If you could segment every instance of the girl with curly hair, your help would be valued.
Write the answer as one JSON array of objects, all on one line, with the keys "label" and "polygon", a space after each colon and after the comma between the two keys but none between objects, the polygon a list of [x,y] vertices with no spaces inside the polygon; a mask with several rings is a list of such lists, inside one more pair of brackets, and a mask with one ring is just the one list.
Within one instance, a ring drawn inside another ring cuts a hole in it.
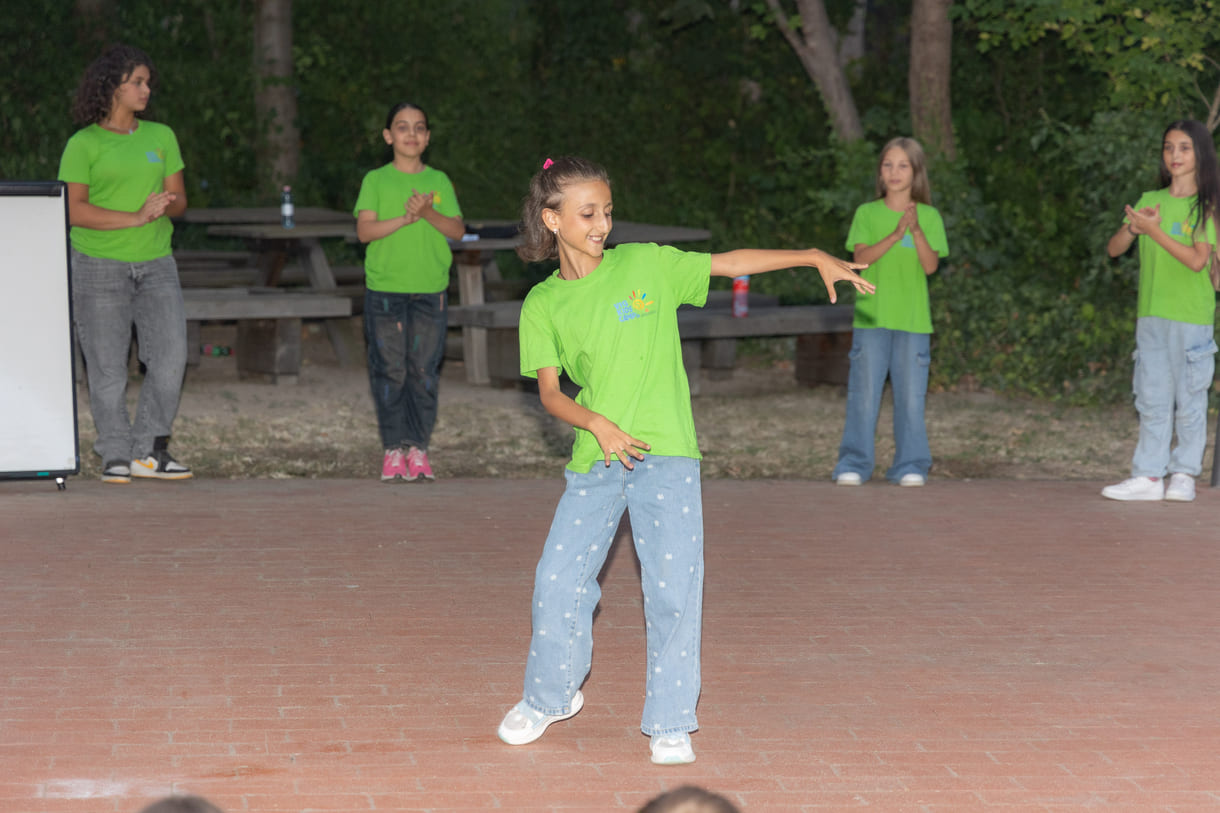
[{"label": "girl with curly hair", "polygon": [[[172,458],[167,445],[178,407],[187,356],[186,323],[176,264],[171,252],[172,218],[187,210],[182,158],[176,138],[169,126],[144,119],[156,75],[149,57],[138,49],[120,44],[106,51],[86,69],[77,90],[73,112],[80,129],[67,141],[57,177],[66,184],[71,231],[73,304],[76,332],[87,369],[91,410],[97,433],[94,449],[103,461],[103,482],[128,483],[132,477],[177,480],[191,478],[191,469]],[[133,420],[126,404],[128,359],[133,324],[146,373]]]}]

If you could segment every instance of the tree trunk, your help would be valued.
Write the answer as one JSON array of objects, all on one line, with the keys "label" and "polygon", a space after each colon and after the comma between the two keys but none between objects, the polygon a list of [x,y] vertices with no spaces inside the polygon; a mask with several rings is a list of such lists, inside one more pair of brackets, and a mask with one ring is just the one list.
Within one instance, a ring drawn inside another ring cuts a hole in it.
[{"label": "tree trunk", "polygon": [[865,25],[868,0],[855,0],[854,9],[847,28],[842,37],[839,47],[839,63],[845,68],[850,68],[851,64],[864,58],[865,54]]},{"label": "tree trunk", "polygon": [[299,167],[300,138],[297,123],[297,108],[293,76],[292,47],[292,0],[257,0],[254,31],[255,103],[257,120],[262,137],[258,149],[260,182],[268,184],[272,190],[294,181]]},{"label": "tree trunk", "polygon": [[781,5],[781,0],[766,0],[773,13],[777,26],[797,55],[821,96],[831,119],[834,133],[843,141],[854,141],[863,137],[863,130],[850,88],[840,62],[836,45],[837,33],[831,26],[822,0],[796,0],[801,20],[801,31],[796,33],[788,23],[788,15]]},{"label": "tree trunk", "polygon": [[952,25],[948,15],[951,0],[914,0],[910,26],[909,99],[914,136],[921,141],[930,155],[941,154],[951,159],[956,157],[955,143],[952,126],[950,84]]}]

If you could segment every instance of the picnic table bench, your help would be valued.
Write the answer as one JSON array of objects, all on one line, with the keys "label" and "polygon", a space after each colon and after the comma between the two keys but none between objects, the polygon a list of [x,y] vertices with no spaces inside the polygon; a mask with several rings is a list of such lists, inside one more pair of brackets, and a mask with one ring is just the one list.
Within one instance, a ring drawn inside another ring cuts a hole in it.
[{"label": "picnic table bench", "polygon": [[[735,358],[736,341],[742,337],[797,336],[796,378],[805,383],[845,383],[847,358],[853,311],[850,305],[781,306],[753,296],[748,317],[734,317],[727,305],[727,292],[712,292],[707,308],[681,308],[678,312],[678,325],[682,342],[683,364],[686,369],[692,394],[700,392],[701,371],[706,370],[713,375],[730,374]],[[518,330],[522,301],[505,301],[473,305],[461,305],[450,307],[449,321],[452,326],[477,327],[487,331],[487,368],[492,384],[503,386],[520,382]]]},{"label": "picnic table bench", "polygon": [[343,295],[267,288],[186,288],[182,291],[187,322],[188,361],[196,365],[199,361],[200,325],[202,321],[237,321],[236,359],[239,375],[243,377],[260,377],[275,383],[296,383],[300,371],[302,320],[308,318],[330,319],[351,316],[351,300]]}]

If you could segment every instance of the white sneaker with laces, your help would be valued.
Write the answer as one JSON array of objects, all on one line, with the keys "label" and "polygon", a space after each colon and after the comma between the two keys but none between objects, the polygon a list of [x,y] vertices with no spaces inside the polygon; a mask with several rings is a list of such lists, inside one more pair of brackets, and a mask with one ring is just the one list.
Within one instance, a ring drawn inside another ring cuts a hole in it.
[{"label": "white sneaker with laces", "polygon": [[909,473],[902,476],[898,484],[903,487],[921,487],[925,485],[926,479],[923,475],[916,473]]},{"label": "white sneaker with laces", "polygon": [[650,740],[651,762],[660,765],[676,765],[693,763],[696,759],[689,734],[684,732],[677,734],[652,736]]},{"label": "white sneaker with laces", "polygon": [[855,472],[844,472],[838,476],[835,480],[836,485],[845,486],[858,486],[862,484],[863,480],[862,476]]},{"label": "white sneaker with laces", "polygon": [[1163,498],[1167,501],[1189,502],[1194,500],[1196,495],[1195,488],[1195,481],[1192,476],[1182,473],[1175,473],[1170,476]]},{"label": "white sneaker with laces", "polygon": [[1165,497],[1164,484],[1162,478],[1138,477],[1132,477],[1120,483],[1103,488],[1101,492],[1102,496],[1112,500],[1125,501],[1160,501]]}]

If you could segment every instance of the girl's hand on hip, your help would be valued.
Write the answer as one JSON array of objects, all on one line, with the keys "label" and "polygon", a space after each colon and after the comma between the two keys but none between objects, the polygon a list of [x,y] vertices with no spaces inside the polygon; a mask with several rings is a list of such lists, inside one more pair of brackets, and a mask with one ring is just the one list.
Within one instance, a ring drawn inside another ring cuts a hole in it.
[{"label": "girl's hand on hip", "polygon": [[650,445],[629,435],[608,419],[602,417],[597,423],[589,428],[596,438],[603,453],[605,464],[608,468],[615,457],[628,469],[634,469],[632,458],[640,461],[644,460],[644,452],[651,449]]}]

